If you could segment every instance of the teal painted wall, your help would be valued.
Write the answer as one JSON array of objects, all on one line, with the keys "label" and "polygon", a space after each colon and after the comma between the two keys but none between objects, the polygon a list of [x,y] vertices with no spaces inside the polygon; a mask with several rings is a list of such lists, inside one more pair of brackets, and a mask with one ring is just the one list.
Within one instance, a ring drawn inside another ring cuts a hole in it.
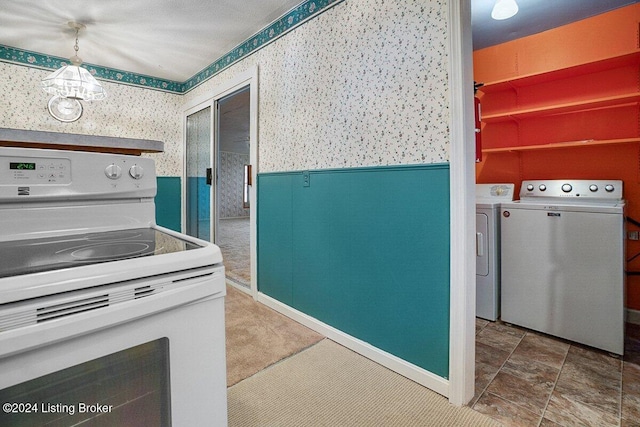
[{"label": "teal painted wall", "polygon": [[181,182],[180,177],[157,177],[157,194],[155,198],[156,214],[156,223],[167,228],[180,232],[181,230]]},{"label": "teal painted wall", "polygon": [[259,174],[258,179],[258,285],[260,291],[319,320],[442,377],[448,378],[449,341],[449,164],[426,165],[308,171],[309,186],[304,186],[303,172]]}]

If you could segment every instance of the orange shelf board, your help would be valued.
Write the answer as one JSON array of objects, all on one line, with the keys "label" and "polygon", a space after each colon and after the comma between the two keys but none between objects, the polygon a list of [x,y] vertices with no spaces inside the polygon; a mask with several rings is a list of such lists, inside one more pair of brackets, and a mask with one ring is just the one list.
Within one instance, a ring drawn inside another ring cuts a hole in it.
[{"label": "orange shelf board", "polygon": [[640,50],[629,54],[602,59],[597,60],[564,68],[542,72],[538,72],[489,82],[484,82],[484,86],[479,89],[479,92],[488,93],[511,89],[543,83],[554,80],[572,77],[579,75],[595,73],[600,71],[627,66],[629,65],[640,64]]},{"label": "orange shelf board", "polygon": [[570,148],[577,147],[598,146],[631,143],[640,143],[640,137],[635,137],[633,138],[629,138],[606,140],[593,140],[575,141],[555,143],[535,145],[525,146],[519,146],[496,148],[487,148],[482,150],[483,153],[515,152],[520,151],[528,151],[550,149]]},{"label": "orange shelf board", "polygon": [[640,92],[636,93],[606,97],[584,101],[577,101],[568,103],[551,105],[542,107],[517,110],[506,113],[487,115],[482,117],[482,121],[487,123],[507,120],[511,119],[537,117],[546,115],[559,114],[574,111],[580,111],[599,108],[622,106],[629,103],[640,102]]}]

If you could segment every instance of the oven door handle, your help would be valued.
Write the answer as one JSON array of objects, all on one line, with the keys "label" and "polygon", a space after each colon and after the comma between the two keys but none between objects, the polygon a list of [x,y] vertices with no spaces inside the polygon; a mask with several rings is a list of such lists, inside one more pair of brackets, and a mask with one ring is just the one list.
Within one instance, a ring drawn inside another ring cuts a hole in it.
[{"label": "oven door handle", "polygon": [[145,297],[100,308],[37,324],[11,330],[0,332],[0,345],[2,357],[9,356],[64,341],[129,322],[213,297],[221,297],[225,295],[225,289],[212,291],[211,279],[218,274],[199,278],[197,282],[174,289]]}]

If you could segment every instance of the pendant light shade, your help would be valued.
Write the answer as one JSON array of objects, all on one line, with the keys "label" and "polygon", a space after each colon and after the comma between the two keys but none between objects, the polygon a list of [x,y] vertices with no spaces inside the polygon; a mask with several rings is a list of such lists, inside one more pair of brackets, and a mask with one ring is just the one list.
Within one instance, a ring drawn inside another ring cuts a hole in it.
[{"label": "pendant light shade", "polygon": [[491,17],[496,20],[502,20],[510,18],[514,16],[518,12],[519,8],[515,0],[497,0],[493,8],[491,13]]},{"label": "pendant light shade", "polygon": [[106,93],[98,81],[90,74],[88,70],[82,67],[74,65],[67,65],[50,74],[41,81],[42,88],[46,92],[53,95],[87,101],[95,101],[105,99]]},{"label": "pendant light shade", "polygon": [[41,85],[44,91],[50,94],[62,97],[88,101],[95,101],[104,99],[106,96],[106,92],[100,84],[85,67],[81,67],[82,61],[77,55],[78,49],[78,31],[86,26],[72,22],[68,25],[76,30],[76,43],[74,47],[76,54],[70,60],[71,64],[63,66],[46,77],[41,81]]}]

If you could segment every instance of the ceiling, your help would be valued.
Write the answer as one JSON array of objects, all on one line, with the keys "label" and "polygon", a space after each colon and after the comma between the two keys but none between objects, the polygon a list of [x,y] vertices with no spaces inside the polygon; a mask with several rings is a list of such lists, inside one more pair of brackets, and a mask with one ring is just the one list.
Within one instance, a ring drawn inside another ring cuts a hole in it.
[{"label": "ceiling", "polygon": [[520,11],[512,18],[498,22],[490,17],[495,0],[471,0],[472,10],[472,23],[473,45],[474,50],[479,49],[534,34],[603,13],[611,10],[638,2],[640,0],[516,0]]},{"label": "ceiling", "polygon": [[75,31],[68,26],[68,22],[75,21],[86,25],[79,38],[79,55],[85,63],[180,82],[184,82],[301,2],[301,0],[113,0],[98,1],[77,0],[0,0],[0,44],[24,50],[69,59],[74,53]]},{"label": "ceiling", "polygon": [[[73,56],[74,32],[67,24],[70,20],[86,24],[87,28],[80,33],[79,55],[85,62],[103,67],[180,82],[186,81],[301,2],[297,0],[122,0],[98,1],[76,0],[0,0],[0,44],[20,49],[63,58]],[[498,22],[489,17],[495,0],[471,0],[474,50],[532,34],[640,1],[638,0],[517,0],[521,10],[514,18]]]}]

